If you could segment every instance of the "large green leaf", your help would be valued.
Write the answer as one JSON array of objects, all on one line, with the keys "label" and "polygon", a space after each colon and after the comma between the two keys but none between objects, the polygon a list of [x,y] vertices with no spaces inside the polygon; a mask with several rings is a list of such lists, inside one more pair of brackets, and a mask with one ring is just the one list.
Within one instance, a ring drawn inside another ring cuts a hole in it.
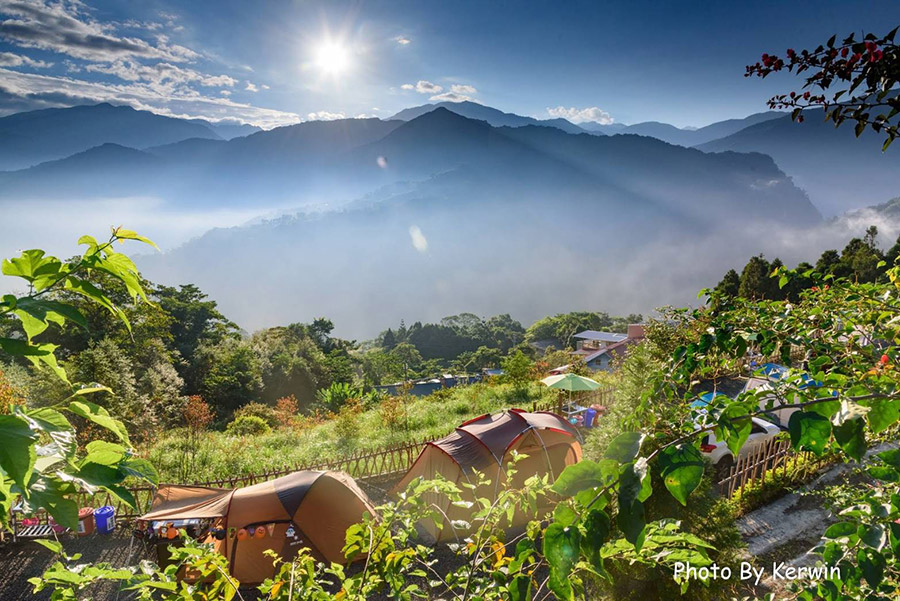
[{"label": "large green leaf", "polygon": [[700,484],[705,466],[702,456],[697,448],[688,443],[666,448],[660,455],[660,461],[662,468],[662,474],[666,488],[681,504],[686,506],[688,497]]},{"label": "large green leaf", "polygon": [[95,423],[114,433],[118,438],[124,442],[128,443],[128,436],[127,431],[122,422],[111,417],[106,409],[93,403],[82,401],[71,401],[68,408],[71,412]]},{"label": "large green leaf", "polygon": [[75,433],[74,429],[64,415],[54,409],[48,408],[22,410],[21,416],[27,419],[32,430],[47,433],[65,457],[72,457],[75,452]]},{"label": "large green leaf", "polygon": [[858,461],[862,459],[867,449],[865,438],[865,421],[859,417],[845,421],[833,429],[835,439],[838,443],[846,455]]},{"label": "large green leaf", "polygon": [[900,468],[900,449],[892,449],[890,450],[884,451],[877,454],[876,456],[887,464],[892,466],[896,468]]},{"label": "large green leaf", "polygon": [[792,414],[789,421],[789,430],[792,444],[795,449],[811,451],[820,456],[825,451],[832,429],[830,420],[821,415],[812,412],[798,411]]},{"label": "large green leaf", "polygon": [[83,459],[81,464],[92,463],[109,466],[114,466],[124,459],[128,453],[128,449],[122,445],[105,441],[91,441],[86,448],[87,454]]},{"label": "large green leaf", "polygon": [[44,251],[39,249],[30,249],[22,252],[20,257],[4,260],[0,266],[0,270],[5,275],[19,277],[31,283],[36,291],[41,291],[56,280],[64,264],[56,258],[51,256],[46,256]]},{"label": "large green leaf", "polygon": [[508,587],[510,601],[530,601],[532,597],[532,584],[533,580],[531,576],[523,574],[518,574],[513,578]]},{"label": "large green leaf", "polygon": [[618,467],[615,460],[607,459],[599,462],[584,460],[566,467],[560,474],[552,487],[553,491],[563,496],[570,497],[583,490],[607,485],[618,478]]},{"label": "large green leaf", "polygon": [[639,432],[627,432],[619,435],[611,441],[605,454],[605,458],[613,459],[622,464],[630,462],[638,455],[642,443],[644,439],[644,435]]},{"label": "large green leaf", "polygon": [[851,522],[840,522],[832,525],[825,531],[824,536],[827,538],[838,538],[852,535],[856,533],[857,529],[857,525]]},{"label": "large green leaf", "polygon": [[556,523],[552,523],[544,530],[543,547],[543,553],[552,569],[559,571],[565,576],[570,574],[579,557],[580,539],[580,533],[577,527],[566,527]]},{"label": "large green leaf", "polygon": [[98,487],[110,487],[119,484],[125,479],[125,475],[116,467],[90,462],[82,464],[74,476],[90,485]]},{"label": "large green leaf", "polygon": [[35,448],[36,436],[25,419],[19,416],[9,415],[0,415],[0,468],[24,491],[29,480],[37,457]]},{"label": "large green leaf", "polygon": [[602,559],[600,555],[600,550],[607,540],[610,532],[610,520],[607,514],[601,510],[591,510],[585,516],[582,521],[582,525],[584,533],[581,539],[581,546],[584,554],[598,571],[603,570]]},{"label": "large green leaf", "polygon": [[636,551],[639,551],[643,545],[645,537],[645,528],[646,524],[643,504],[636,500],[629,504],[623,505],[621,499],[620,500],[617,517],[617,524],[625,536],[626,540],[634,546]]},{"label": "large green leaf", "polygon": [[872,549],[860,549],[857,553],[857,560],[864,577],[871,588],[876,589],[883,579],[886,562],[881,553]]},{"label": "large green leaf", "polygon": [[158,250],[159,250],[158,246],[151,240],[143,236],[137,234],[136,232],[119,227],[114,230],[113,234],[119,239],[139,241],[149,245]]},{"label": "large green leaf", "polygon": [[900,419],[900,400],[879,399],[866,402],[871,410],[865,415],[870,428],[874,433],[878,433],[886,429],[895,423]]},{"label": "large green leaf", "polygon": [[50,343],[32,344],[24,340],[0,337],[0,349],[11,355],[24,357],[30,361],[34,366],[40,368],[42,364],[49,366],[60,379],[68,384],[68,379],[64,369],[58,364],[54,352],[58,346]]},{"label": "large green leaf", "polygon": [[137,458],[132,458],[122,463],[118,468],[129,476],[140,478],[149,482],[154,485],[158,484],[159,479],[159,475],[153,464],[145,459]]},{"label": "large green leaf", "polygon": [[726,408],[722,413],[718,421],[715,431],[717,437],[724,441],[729,449],[736,458],[739,454],[740,450],[743,446],[748,438],[752,428],[752,423],[751,418],[747,417],[747,410],[739,405],[733,405]]}]

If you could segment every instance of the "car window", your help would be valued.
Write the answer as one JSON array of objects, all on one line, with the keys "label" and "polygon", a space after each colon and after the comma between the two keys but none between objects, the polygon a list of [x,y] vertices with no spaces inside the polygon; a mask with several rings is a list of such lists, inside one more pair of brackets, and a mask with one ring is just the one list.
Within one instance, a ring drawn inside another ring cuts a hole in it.
[{"label": "car window", "polygon": [[754,422],[751,430],[751,434],[764,434],[768,431],[765,428],[758,424]]}]

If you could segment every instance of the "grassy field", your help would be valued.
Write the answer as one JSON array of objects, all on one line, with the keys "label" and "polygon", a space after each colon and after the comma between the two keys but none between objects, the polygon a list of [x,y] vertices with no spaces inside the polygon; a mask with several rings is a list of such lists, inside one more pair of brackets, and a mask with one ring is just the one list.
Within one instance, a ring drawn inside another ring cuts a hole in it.
[{"label": "grassy field", "polygon": [[[532,402],[555,398],[555,392],[536,384],[527,391],[527,396],[516,392],[508,385],[477,384],[472,386],[450,389],[425,397],[412,397],[402,410],[390,412],[381,407],[375,407],[353,414],[298,428],[281,428],[264,435],[237,437],[221,432],[203,433],[197,441],[189,439],[185,430],[172,430],[144,453],[159,470],[162,482],[203,481],[259,472],[295,465],[309,465],[342,457],[355,452],[380,448],[388,445],[444,436],[465,419],[511,407],[530,409]],[[192,453],[194,459],[186,461]]]}]

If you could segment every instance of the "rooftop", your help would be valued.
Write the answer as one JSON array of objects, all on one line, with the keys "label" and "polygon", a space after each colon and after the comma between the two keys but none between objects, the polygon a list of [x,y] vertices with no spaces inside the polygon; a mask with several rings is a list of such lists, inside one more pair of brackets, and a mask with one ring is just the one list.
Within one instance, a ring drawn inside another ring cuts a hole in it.
[{"label": "rooftop", "polygon": [[599,341],[611,343],[619,342],[624,340],[628,337],[626,334],[605,332],[591,330],[587,330],[574,335],[574,338],[585,340]]}]

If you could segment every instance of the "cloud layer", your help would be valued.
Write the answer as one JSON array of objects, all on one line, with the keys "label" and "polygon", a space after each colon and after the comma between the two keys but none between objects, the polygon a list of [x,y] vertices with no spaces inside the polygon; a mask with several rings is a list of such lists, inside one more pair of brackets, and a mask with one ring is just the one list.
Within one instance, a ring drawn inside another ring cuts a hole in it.
[{"label": "cloud layer", "polygon": [[568,108],[561,106],[553,108],[547,107],[547,112],[551,117],[567,119],[573,123],[594,122],[604,125],[612,124],[615,121],[609,113],[597,107],[589,107],[580,109],[573,107]]},{"label": "cloud layer", "polygon": [[[301,121],[300,116],[289,112],[263,108],[230,99],[232,91],[238,89],[239,79],[208,67],[215,62],[202,53],[172,41],[163,31],[176,35],[181,29],[175,15],[160,13],[161,22],[150,21],[100,22],[93,17],[88,7],[78,0],[0,0],[0,39],[27,52],[51,53],[62,56],[62,65],[47,72],[55,64],[22,53],[0,52],[0,115],[24,110],[102,102],[129,105],[135,108],[172,116],[251,123],[265,128]],[[258,92],[269,87],[247,81],[241,92]]]}]

